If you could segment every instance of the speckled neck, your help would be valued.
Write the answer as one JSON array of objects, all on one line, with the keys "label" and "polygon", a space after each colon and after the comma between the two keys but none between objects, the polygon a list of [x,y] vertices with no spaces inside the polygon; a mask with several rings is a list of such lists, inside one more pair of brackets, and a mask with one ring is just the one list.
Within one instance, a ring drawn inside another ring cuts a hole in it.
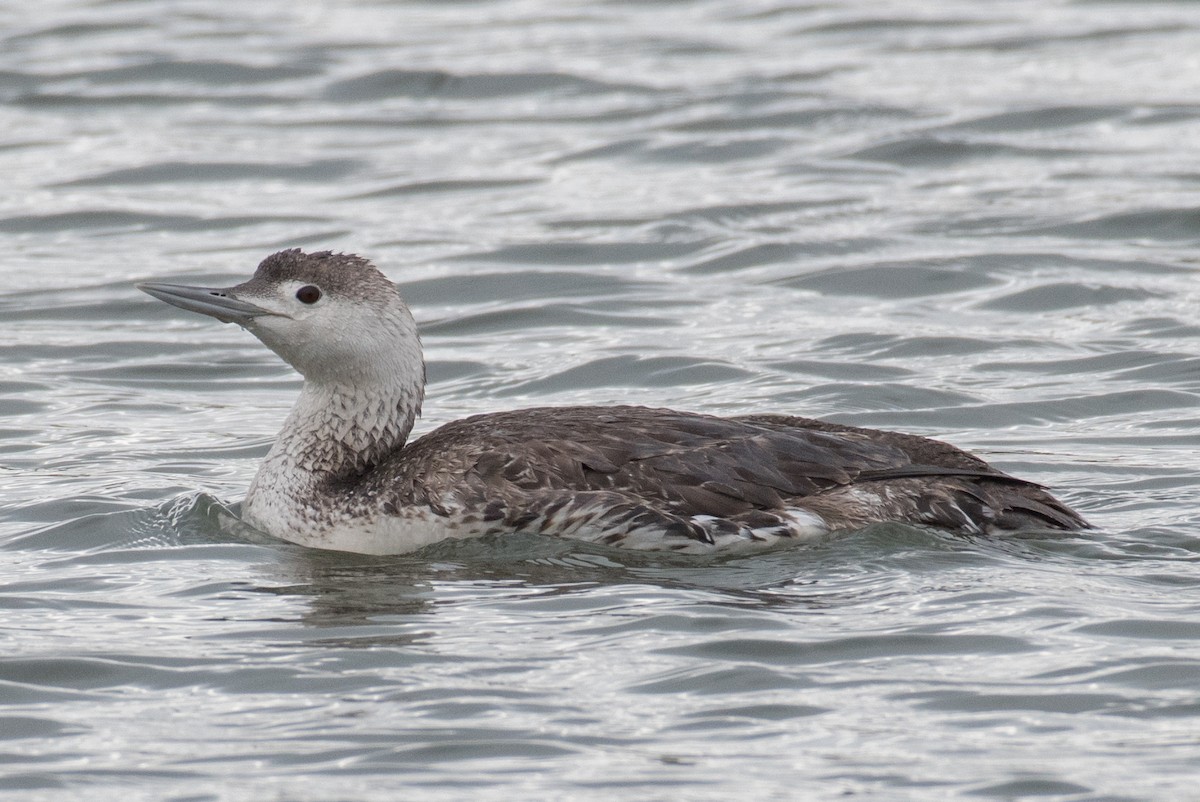
[{"label": "speckled neck", "polygon": [[423,372],[417,375],[398,375],[393,386],[352,386],[306,382],[278,437],[253,480],[245,502],[244,517],[255,526],[270,532],[289,531],[298,535],[324,529],[343,515],[352,514],[354,505],[362,502],[351,492],[360,477],[403,446],[420,411],[424,383]]},{"label": "speckled neck", "polygon": [[350,388],[306,382],[267,459],[268,463],[285,460],[291,469],[310,474],[319,482],[350,480],[377,465],[383,457],[402,446],[411,431],[420,407],[420,394],[417,388],[392,389],[389,393],[370,388]]}]

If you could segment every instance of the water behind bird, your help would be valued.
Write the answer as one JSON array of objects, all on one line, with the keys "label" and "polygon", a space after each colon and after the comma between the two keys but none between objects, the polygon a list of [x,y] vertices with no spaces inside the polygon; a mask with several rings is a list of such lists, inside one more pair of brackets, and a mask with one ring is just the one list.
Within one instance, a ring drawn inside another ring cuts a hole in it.
[{"label": "water behind bird", "polygon": [[[1167,54],[1189,51],[1200,21],[1187,3],[976,4],[944,1],[921,6],[742,4],[245,5],[43,5],[14,12],[0,37],[0,161],[8,190],[0,200],[7,284],[0,296],[6,346],[0,353],[0,543],[7,567],[0,593],[0,741],[6,754],[0,788],[32,800],[98,794],[132,799],[527,798],[814,798],[1183,799],[1195,788],[1198,652],[1195,460],[1200,341],[1197,325],[1194,78]],[[239,523],[237,505],[299,387],[299,379],[243,331],[175,313],[132,289],[142,279],[221,287],[245,279],[262,256],[286,246],[364,252],[401,285],[423,328],[431,384],[419,432],[466,414],[539,404],[638,403],[726,414],[779,411],[940,436],[1053,488],[1100,526],[1096,532],[992,541],[891,524],[757,556],[695,557],[627,553],[531,536],[438,544],[417,554],[383,558],[316,552],[276,542]]]}]

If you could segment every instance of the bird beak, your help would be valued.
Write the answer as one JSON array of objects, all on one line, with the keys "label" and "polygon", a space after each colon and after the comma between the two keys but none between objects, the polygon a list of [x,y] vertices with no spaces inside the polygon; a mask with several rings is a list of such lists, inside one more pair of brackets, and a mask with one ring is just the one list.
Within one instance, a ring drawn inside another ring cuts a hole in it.
[{"label": "bird beak", "polygon": [[274,314],[270,311],[236,297],[233,289],[215,289],[151,282],[137,283],[137,288],[162,301],[188,311],[205,314],[225,323],[234,323],[245,326],[258,316]]}]

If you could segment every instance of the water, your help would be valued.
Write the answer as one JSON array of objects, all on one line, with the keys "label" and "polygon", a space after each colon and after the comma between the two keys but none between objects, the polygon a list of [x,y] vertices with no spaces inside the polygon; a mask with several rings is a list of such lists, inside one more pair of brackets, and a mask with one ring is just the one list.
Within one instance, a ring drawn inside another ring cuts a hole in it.
[{"label": "water", "polygon": [[[1200,8],[1185,2],[490,3],[78,2],[0,4],[0,240],[3,250],[0,452],[0,789],[11,798],[164,800],[497,799],[1178,799],[1193,796],[1200,762],[1200,622],[1196,488],[1200,365],[1196,256],[1200,230]],[[403,286],[423,327],[432,378],[422,430],[465,414],[535,404],[634,402],[721,413],[787,411],[941,436],[1053,488],[1098,524],[1094,533],[993,541],[892,526],[753,557],[699,559],[629,554],[535,538],[450,544],[392,559],[316,553],[275,542],[237,525],[236,506],[299,386],[295,376],[244,332],[161,305],[133,290],[134,280],[235,283],[271,250],[295,246],[363,252]]]}]

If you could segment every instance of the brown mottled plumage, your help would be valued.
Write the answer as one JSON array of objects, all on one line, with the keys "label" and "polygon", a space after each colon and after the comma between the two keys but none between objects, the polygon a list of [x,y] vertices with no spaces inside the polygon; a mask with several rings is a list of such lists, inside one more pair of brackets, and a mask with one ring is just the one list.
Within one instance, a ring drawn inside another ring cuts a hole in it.
[{"label": "brown mottled plumage", "polygon": [[405,443],[424,394],[424,370],[415,324],[393,285],[361,257],[292,250],[268,257],[250,281],[225,291],[156,284],[141,285],[147,292],[170,303],[245,326],[306,377],[301,397],[251,486],[244,509],[247,520],[270,534],[305,545],[371,553],[403,552],[443,538],[523,531],[564,536],[630,548],[699,551],[763,546],[887,520],[929,525],[966,533],[993,533],[1029,528],[1078,529],[1088,524],[1037,484],[1006,475],[977,457],[934,439],[780,415],[727,418],[642,407],[549,407],[479,415],[452,422],[411,443]]},{"label": "brown mottled plumage", "polygon": [[525,530],[549,533],[584,527],[596,533],[588,538],[619,546],[651,529],[661,532],[662,548],[730,545],[730,541],[771,542],[793,536],[795,509],[816,513],[830,530],[851,529],[884,519],[932,525],[962,532],[990,532],[1026,528],[1075,529],[1086,525],[1080,517],[1037,485],[997,471],[982,460],[942,442],[914,436],[845,426],[803,418],[770,415],[724,418],[642,407],[549,407],[479,415],[450,423],[399,450],[356,482],[394,507],[437,505],[449,486],[457,508],[475,511],[489,532]]}]

